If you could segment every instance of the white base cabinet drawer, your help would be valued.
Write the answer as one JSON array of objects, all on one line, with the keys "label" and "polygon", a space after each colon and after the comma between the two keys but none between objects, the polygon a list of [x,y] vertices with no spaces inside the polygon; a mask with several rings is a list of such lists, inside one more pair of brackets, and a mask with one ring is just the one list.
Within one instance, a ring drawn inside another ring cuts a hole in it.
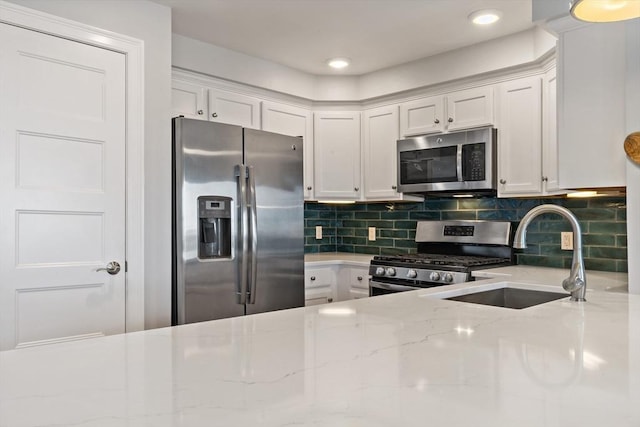
[{"label": "white base cabinet drawer", "polygon": [[351,299],[356,299],[365,298],[369,297],[369,291],[368,289],[364,289],[352,288],[350,291],[350,295]]},{"label": "white base cabinet drawer", "polygon": [[328,287],[323,288],[318,288],[309,290],[305,290],[305,306],[310,306],[324,304],[333,302],[334,300],[332,289]]},{"label": "white base cabinet drawer", "polygon": [[319,268],[305,269],[305,306],[324,304],[336,301],[336,277],[334,267],[325,267]]},{"label": "white base cabinet drawer", "polygon": [[334,269],[330,267],[325,268],[317,269],[311,269],[305,270],[305,289],[320,287],[333,286],[335,282],[335,276]]}]

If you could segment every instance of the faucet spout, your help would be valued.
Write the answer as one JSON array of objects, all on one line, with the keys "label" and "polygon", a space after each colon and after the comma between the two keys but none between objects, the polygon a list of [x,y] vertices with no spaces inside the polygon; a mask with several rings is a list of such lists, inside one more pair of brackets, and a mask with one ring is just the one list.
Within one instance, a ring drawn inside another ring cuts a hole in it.
[{"label": "faucet spout", "polygon": [[555,213],[560,215],[569,221],[572,227],[573,235],[573,255],[570,273],[569,277],[562,281],[562,285],[565,290],[571,293],[571,301],[585,301],[586,285],[586,278],[583,258],[582,253],[582,240],[580,224],[574,214],[566,208],[556,205],[546,204],[532,208],[522,219],[515,233],[513,248],[526,248],[526,231],[533,219],[542,214],[549,213]]}]

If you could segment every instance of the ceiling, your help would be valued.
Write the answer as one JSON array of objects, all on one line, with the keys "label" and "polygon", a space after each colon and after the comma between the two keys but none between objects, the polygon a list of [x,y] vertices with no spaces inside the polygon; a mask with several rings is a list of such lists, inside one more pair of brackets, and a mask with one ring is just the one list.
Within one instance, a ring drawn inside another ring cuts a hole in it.
[{"label": "ceiling", "polygon": [[[173,32],[181,35],[288,66],[312,74],[339,74],[360,75],[532,28],[532,0],[152,0],[171,7]],[[471,24],[467,16],[477,10],[486,8],[499,9],[503,14],[502,19],[491,27],[481,27]],[[353,64],[345,70],[335,71],[326,66],[326,59],[337,57],[349,57]]]}]

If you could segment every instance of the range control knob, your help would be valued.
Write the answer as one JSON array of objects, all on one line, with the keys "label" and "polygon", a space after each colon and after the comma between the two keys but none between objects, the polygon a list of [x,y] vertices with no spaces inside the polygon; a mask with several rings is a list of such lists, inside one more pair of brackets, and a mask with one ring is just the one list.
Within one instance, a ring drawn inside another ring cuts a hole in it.
[{"label": "range control knob", "polygon": [[382,267],[377,267],[374,274],[377,276],[384,276],[385,272],[385,269]]},{"label": "range control knob", "polygon": [[393,267],[390,267],[386,268],[386,275],[389,276],[394,276],[396,275],[396,271]]},{"label": "range control knob", "polygon": [[443,278],[445,282],[451,283],[453,280],[453,275],[450,273],[446,273]]},{"label": "range control knob", "polygon": [[439,281],[440,279],[440,274],[437,272],[431,272],[429,276],[429,280],[434,281]]},{"label": "range control knob", "polygon": [[409,278],[413,279],[417,277],[417,273],[416,270],[411,269],[407,272],[406,276]]}]

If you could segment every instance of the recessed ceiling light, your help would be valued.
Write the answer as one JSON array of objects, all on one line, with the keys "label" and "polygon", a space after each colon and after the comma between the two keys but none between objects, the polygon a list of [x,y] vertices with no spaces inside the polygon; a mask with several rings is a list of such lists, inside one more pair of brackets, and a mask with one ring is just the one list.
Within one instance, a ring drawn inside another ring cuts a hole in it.
[{"label": "recessed ceiling light", "polygon": [[329,66],[335,69],[342,69],[350,65],[350,60],[347,58],[333,58],[329,60],[328,59],[327,63]]},{"label": "recessed ceiling light", "polygon": [[498,21],[502,17],[502,12],[498,10],[492,9],[486,9],[484,10],[479,10],[474,12],[469,15],[468,19],[472,21],[474,24],[481,25],[487,25],[492,24]]}]

